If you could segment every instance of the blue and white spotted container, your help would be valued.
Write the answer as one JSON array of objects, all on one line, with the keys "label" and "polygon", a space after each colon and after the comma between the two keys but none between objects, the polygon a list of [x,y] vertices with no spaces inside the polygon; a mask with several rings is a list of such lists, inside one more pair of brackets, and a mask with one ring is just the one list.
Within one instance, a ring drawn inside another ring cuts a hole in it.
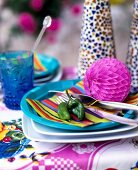
[{"label": "blue and white spotted container", "polygon": [[131,27],[130,40],[128,50],[128,54],[126,63],[131,73],[132,81],[132,85],[131,92],[133,93],[138,92],[138,0],[135,0],[134,5],[133,19],[132,22]]},{"label": "blue and white spotted container", "polygon": [[80,41],[79,61],[78,64],[78,73],[80,78],[84,77],[86,71],[93,62],[98,59],[106,57],[115,57],[115,49],[113,35],[112,24],[112,20],[110,11],[110,7],[109,0],[85,0],[84,4],[84,8],[82,21],[83,21],[82,25]]}]

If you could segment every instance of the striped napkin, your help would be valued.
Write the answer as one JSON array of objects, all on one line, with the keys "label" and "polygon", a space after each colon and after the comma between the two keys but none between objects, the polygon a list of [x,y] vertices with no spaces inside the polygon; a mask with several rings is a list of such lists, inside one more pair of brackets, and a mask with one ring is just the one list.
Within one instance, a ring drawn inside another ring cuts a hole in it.
[{"label": "striped napkin", "polygon": [[[103,118],[89,110],[90,109],[85,108],[85,119],[83,121],[79,121],[76,116],[75,117],[72,113],[71,116],[72,117],[71,121],[67,121],[63,120],[60,119],[57,112],[58,110],[58,104],[56,102],[57,96],[59,96],[59,93],[58,95],[54,95],[54,96],[48,99],[45,99],[41,101],[37,100],[30,99],[28,98],[26,99],[27,101],[37,113],[37,114],[45,119],[50,120],[56,122],[58,122],[72,125],[80,127],[85,127],[90,125],[99,123],[104,122],[109,122],[109,120]],[[69,93],[81,93],[85,94],[83,83],[83,81],[81,81],[69,89],[68,90]],[[115,114],[120,112],[112,111],[106,111],[107,112],[111,114]],[[90,106],[100,111],[100,110],[104,110],[100,108],[95,106]],[[105,113],[105,109],[104,111]]]},{"label": "striped napkin", "polygon": [[128,96],[124,102],[125,103],[131,104],[138,105],[138,93]]},{"label": "striped napkin", "polygon": [[43,66],[42,62],[40,60],[37,53],[35,51],[34,54],[34,69],[38,71],[46,71],[47,70],[45,66]]}]

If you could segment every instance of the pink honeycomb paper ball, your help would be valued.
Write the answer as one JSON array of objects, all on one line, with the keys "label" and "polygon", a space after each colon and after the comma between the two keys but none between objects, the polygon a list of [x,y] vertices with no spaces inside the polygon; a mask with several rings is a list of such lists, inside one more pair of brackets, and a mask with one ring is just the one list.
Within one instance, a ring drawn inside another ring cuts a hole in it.
[{"label": "pink honeycomb paper ball", "polygon": [[119,59],[114,58],[106,57],[108,58],[103,58],[98,60],[94,62],[86,72],[84,78],[84,88],[87,94],[88,95],[93,97],[98,100],[107,101],[124,101],[127,96],[129,93],[131,85],[131,76],[129,71],[125,64],[118,60]]}]

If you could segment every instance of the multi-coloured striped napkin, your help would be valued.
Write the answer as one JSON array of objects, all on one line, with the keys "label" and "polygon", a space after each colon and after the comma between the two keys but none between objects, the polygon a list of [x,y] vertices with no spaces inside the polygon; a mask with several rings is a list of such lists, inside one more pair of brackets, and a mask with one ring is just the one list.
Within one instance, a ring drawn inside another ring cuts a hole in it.
[{"label": "multi-coloured striped napkin", "polygon": [[128,96],[124,102],[125,103],[131,104],[138,105],[138,93],[131,95]]},{"label": "multi-coloured striped napkin", "polygon": [[[58,93],[58,95],[54,95],[52,98],[46,99],[45,99],[41,101],[30,99],[28,97],[27,101],[33,108],[37,113],[37,114],[45,119],[57,122],[68,124],[76,126],[83,127],[98,123],[105,122],[109,122],[109,120],[103,118],[89,110],[90,109],[85,108],[85,119],[82,121],[78,121],[77,117],[71,114],[72,119],[70,120],[72,121],[65,121],[60,119],[57,112],[58,110],[58,103],[57,105],[56,100],[59,95]],[[80,82],[73,86],[72,88],[68,89],[68,92],[71,93],[81,93],[85,94],[85,92],[83,86],[83,81],[80,81]],[[111,114],[116,114],[116,111],[111,111],[113,112],[105,111]],[[90,106],[96,108],[98,110],[104,110],[95,106]]]},{"label": "multi-coloured striped napkin", "polygon": [[39,58],[37,53],[35,51],[34,54],[34,69],[37,71],[46,71],[47,70],[45,66],[43,66],[43,65]]}]

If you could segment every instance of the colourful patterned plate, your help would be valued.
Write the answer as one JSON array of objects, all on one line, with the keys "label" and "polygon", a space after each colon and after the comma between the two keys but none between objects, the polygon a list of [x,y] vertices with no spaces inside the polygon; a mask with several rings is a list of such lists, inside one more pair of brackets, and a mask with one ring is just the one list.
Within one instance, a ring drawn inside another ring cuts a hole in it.
[{"label": "colourful patterned plate", "polygon": [[[76,80],[67,80],[56,82],[50,82],[46,84],[39,87],[37,87],[28,92],[22,99],[21,104],[21,108],[25,115],[29,117],[33,120],[41,124],[52,127],[57,128],[69,130],[80,131],[87,131],[98,130],[102,130],[116,127],[120,125],[122,125],[118,123],[112,121],[108,122],[94,124],[90,126],[84,127],[83,128],[75,126],[62,123],[55,122],[53,121],[47,120],[39,116],[38,115],[31,106],[27,103],[26,99],[28,98],[37,100],[41,100],[52,97],[51,94],[48,93],[48,90],[60,90],[60,91],[71,88],[74,85],[81,80],[78,79]],[[130,111],[126,111],[124,116],[128,118],[130,118],[134,117],[134,114],[132,110],[128,110]]]}]

